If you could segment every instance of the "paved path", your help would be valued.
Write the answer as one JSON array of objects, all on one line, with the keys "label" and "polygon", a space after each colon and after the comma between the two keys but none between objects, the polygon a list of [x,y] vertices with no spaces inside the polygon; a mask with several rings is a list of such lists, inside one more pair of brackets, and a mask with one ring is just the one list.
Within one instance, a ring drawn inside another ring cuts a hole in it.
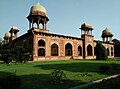
[{"label": "paved path", "polygon": [[98,80],[91,82],[81,85],[74,87],[68,89],[80,89],[80,88],[92,85],[96,83],[98,83],[104,80],[104,79],[108,80],[107,79],[115,78],[120,75],[120,74],[111,76]]}]

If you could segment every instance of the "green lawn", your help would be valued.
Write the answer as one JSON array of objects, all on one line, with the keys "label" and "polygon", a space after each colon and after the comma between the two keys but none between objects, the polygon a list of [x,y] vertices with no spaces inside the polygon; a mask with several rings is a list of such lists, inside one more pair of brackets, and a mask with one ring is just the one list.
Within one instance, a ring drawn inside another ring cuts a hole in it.
[{"label": "green lawn", "polygon": [[[114,60],[104,61],[86,60],[64,60],[60,61],[51,61],[47,62],[47,61],[36,62],[32,62],[24,64],[11,64],[7,65],[2,63],[1,61],[0,66],[0,78],[8,75],[15,72],[18,77],[19,75],[22,80],[22,84],[21,89],[67,89],[71,87],[85,83],[91,81],[99,79],[105,77],[109,76],[109,74],[108,73],[104,74],[99,72],[99,66],[102,65],[111,65],[113,63],[118,64],[120,65],[120,61],[119,60],[113,61]],[[65,73],[67,77],[67,80],[62,84],[58,85],[52,84],[50,80],[51,80],[50,73],[54,70],[63,70]],[[119,67],[120,70],[120,66]]]}]

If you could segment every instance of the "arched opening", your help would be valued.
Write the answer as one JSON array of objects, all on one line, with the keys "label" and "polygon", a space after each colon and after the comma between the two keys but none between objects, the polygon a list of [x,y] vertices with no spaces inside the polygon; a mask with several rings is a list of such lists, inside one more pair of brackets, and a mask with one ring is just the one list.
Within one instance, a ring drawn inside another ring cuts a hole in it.
[{"label": "arched opening", "polygon": [[38,42],[38,46],[42,46],[45,47],[45,41],[43,40],[39,40]]},{"label": "arched opening", "polygon": [[111,47],[111,56],[113,56],[113,47]]},{"label": "arched opening", "polygon": [[54,43],[53,45],[52,43],[51,50],[51,56],[58,56],[58,45]]},{"label": "arched opening", "polygon": [[109,48],[107,48],[107,54],[109,57]]},{"label": "arched opening", "polygon": [[68,42],[65,46],[65,55],[68,56],[72,56],[72,45],[69,43]]},{"label": "arched opening", "polygon": [[96,47],[94,47],[94,55],[96,55]]},{"label": "arched opening", "polygon": [[35,23],[33,23],[33,28],[37,28],[37,24]]},{"label": "arched opening", "polygon": [[41,22],[40,25],[39,25],[42,30],[43,28],[43,24]]},{"label": "arched opening", "polygon": [[87,47],[87,54],[88,56],[92,56],[92,46],[89,44]]},{"label": "arched opening", "polygon": [[39,48],[38,51],[38,56],[45,56],[45,49],[43,48]]},{"label": "arched opening", "polygon": [[78,46],[78,56],[82,56],[82,47],[80,46]]}]

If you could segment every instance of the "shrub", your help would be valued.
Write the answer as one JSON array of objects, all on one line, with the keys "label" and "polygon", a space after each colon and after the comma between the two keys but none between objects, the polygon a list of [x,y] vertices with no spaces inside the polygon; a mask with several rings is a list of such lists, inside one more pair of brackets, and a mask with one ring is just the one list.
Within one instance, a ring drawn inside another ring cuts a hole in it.
[{"label": "shrub", "polygon": [[19,89],[21,84],[21,79],[17,76],[13,74],[14,75],[10,75],[6,77],[0,79],[0,86],[4,89]]},{"label": "shrub", "polygon": [[66,75],[63,71],[59,70],[55,70],[50,74],[52,78],[52,80],[55,84],[59,84],[64,82],[63,81],[66,77],[67,79]]}]

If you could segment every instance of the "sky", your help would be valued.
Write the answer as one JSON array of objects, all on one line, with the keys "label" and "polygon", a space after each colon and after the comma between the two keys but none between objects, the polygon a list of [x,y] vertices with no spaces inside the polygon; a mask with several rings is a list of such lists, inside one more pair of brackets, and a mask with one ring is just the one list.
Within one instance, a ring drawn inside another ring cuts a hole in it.
[{"label": "sky", "polygon": [[102,32],[106,27],[112,30],[113,35],[114,35],[113,39],[115,38],[120,40],[120,0],[0,0],[0,38],[3,38],[6,31],[7,32],[8,32],[12,26],[16,26],[19,28],[20,32],[19,31],[19,36],[25,33],[26,33],[29,28],[29,24],[27,18],[25,18],[29,15],[31,6],[32,6],[39,2],[40,4],[46,8],[48,18],[50,19],[47,25],[47,30],[48,28],[49,32],[59,34],[77,37],[81,37],[80,28],[79,30],[80,26],[84,23],[87,23],[92,25],[94,29],[93,31],[94,39],[99,40],[101,40],[101,36]]}]

